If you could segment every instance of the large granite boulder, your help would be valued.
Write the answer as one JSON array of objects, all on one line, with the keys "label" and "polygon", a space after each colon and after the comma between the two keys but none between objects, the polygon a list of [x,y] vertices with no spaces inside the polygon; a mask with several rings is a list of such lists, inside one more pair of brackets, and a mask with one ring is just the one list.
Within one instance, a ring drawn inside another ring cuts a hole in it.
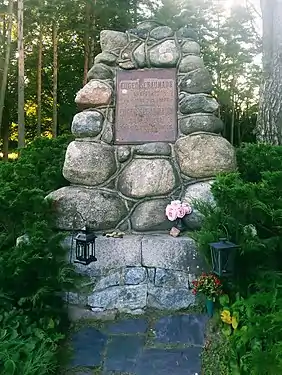
[{"label": "large granite boulder", "polygon": [[200,202],[208,203],[214,205],[215,201],[213,195],[211,191],[212,183],[213,185],[214,180],[207,180],[209,181],[197,182],[188,186],[185,190],[183,198],[183,201],[193,206],[195,203]]},{"label": "large granite boulder", "polygon": [[138,47],[134,49],[133,53],[133,57],[137,64],[139,68],[144,68],[146,65],[146,58],[145,47],[145,43],[141,43]]},{"label": "large granite boulder", "polygon": [[192,214],[184,216],[184,222],[188,229],[193,230],[199,230],[201,227],[204,219],[204,215],[196,208],[198,203],[205,203],[213,205],[215,204],[215,201],[211,191],[211,188],[214,181],[212,180],[201,182],[197,182],[187,187],[184,192],[182,200],[192,206],[193,210]]},{"label": "large granite boulder", "polygon": [[117,55],[109,51],[106,51],[102,52],[95,57],[94,62],[95,64],[102,63],[106,64],[111,66],[115,64],[117,60]]},{"label": "large granite boulder", "polygon": [[194,55],[199,56],[200,54],[200,46],[197,42],[190,40],[185,40],[181,46],[182,52],[185,55]]},{"label": "large granite boulder", "polygon": [[159,26],[155,28],[150,32],[150,37],[151,37],[157,40],[160,40],[171,37],[174,35],[174,31],[168,26]]},{"label": "large granite boulder", "polygon": [[87,79],[89,80],[94,79],[105,80],[109,79],[113,79],[114,75],[113,71],[110,67],[103,63],[95,63],[91,69],[89,71],[87,75]]},{"label": "large granite boulder", "polygon": [[66,179],[72,183],[77,184],[95,186],[104,183],[109,177],[115,173],[116,169],[116,165],[113,147],[95,142],[86,142],[72,141],[67,148],[63,170],[63,174]]},{"label": "large granite boulder", "polygon": [[223,131],[224,125],[221,119],[212,114],[199,113],[195,114],[187,115],[179,118],[179,128],[181,132],[186,135],[196,132],[205,131],[203,132],[219,133]]},{"label": "large granite boulder", "polygon": [[197,32],[193,31],[195,30],[188,26],[184,26],[177,30],[176,35],[177,33],[178,38],[184,38],[191,39],[196,41],[198,40],[198,36]]},{"label": "large granite boulder", "polygon": [[147,201],[141,202],[135,209],[132,214],[131,219],[132,229],[136,231],[151,231],[166,230],[171,228],[172,224],[165,215],[166,206],[170,203],[170,199],[154,199]]},{"label": "large granite boulder", "polygon": [[91,188],[68,186],[51,193],[46,197],[53,200],[55,205],[58,219],[56,224],[59,229],[66,230],[77,230],[82,228],[86,224],[94,230],[101,230],[114,229],[127,213],[126,207],[122,199],[115,193]]},{"label": "large granite boulder", "polygon": [[127,38],[125,33],[111,30],[102,30],[100,34],[100,44],[102,52],[107,51],[111,52],[116,50],[120,50],[126,46],[127,44]]},{"label": "large granite boulder", "polygon": [[188,55],[184,57],[183,57],[181,61],[180,60],[179,68],[178,68],[180,73],[185,73],[196,70],[197,69],[204,68],[204,62],[202,58],[198,56],[192,55]]},{"label": "large granite boulder", "polygon": [[103,82],[95,79],[91,79],[76,95],[75,101],[80,107],[89,108],[97,106],[102,106],[107,105],[111,102],[112,96],[112,88],[107,82]]},{"label": "large granite boulder", "polygon": [[218,110],[219,106],[219,105],[216,99],[209,95],[203,94],[194,94],[180,93],[179,98],[179,106],[180,112],[184,114],[201,113],[213,113]]},{"label": "large granite boulder", "polygon": [[221,172],[230,172],[235,170],[236,166],[235,151],[232,145],[224,138],[216,134],[210,134],[202,132],[198,132],[178,139],[175,145],[176,156],[182,173],[187,176],[197,178],[212,177]]},{"label": "large granite boulder", "polygon": [[137,25],[137,30],[140,30],[149,32],[155,28],[159,26],[159,25],[156,21],[152,20],[146,20],[142,22]]},{"label": "large granite boulder", "polygon": [[148,52],[150,62],[152,66],[157,67],[175,67],[177,63],[180,56],[177,46],[174,40],[167,40],[163,42],[152,47]]},{"label": "large granite boulder", "polygon": [[177,180],[175,175],[175,171],[170,161],[166,159],[147,159],[139,158],[133,160],[122,172],[119,177],[118,184],[118,188],[125,196],[135,198],[140,198],[158,196],[167,195],[173,190],[176,184]]},{"label": "large granite boulder", "polygon": [[213,86],[210,74],[206,68],[200,68],[198,69],[190,72],[180,79],[180,90],[193,94],[202,93],[211,93]]},{"label": "large granite boulder", "polygon": [[96,111],[82,111],[84,112],[77,113],[74,117],[72,123],[72,127],[71,129],[74,136],[79,138],[82,137],[95,137],[101,132],[103,124],[103,116],[100,112]]}]

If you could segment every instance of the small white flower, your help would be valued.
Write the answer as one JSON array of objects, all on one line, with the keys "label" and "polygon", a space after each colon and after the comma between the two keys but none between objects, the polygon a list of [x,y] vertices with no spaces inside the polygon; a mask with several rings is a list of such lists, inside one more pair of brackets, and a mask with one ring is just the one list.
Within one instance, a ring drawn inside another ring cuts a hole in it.
[{"label": "small white flower", "polygon": [[250,225],[246,225],[244,228],[244,232],[247,236],[248,234],[251,235],[253,237],[257,236],[257,232],[256,227],[252,224],[248,224]]}]

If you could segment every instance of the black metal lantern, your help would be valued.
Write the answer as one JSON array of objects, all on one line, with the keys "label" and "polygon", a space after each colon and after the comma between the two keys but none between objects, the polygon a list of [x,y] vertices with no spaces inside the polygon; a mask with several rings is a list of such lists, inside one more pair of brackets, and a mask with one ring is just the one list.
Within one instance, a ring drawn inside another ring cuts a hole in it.
[{"label": "black metal lantern", "polygon": [[79,263],[85,265],[87,265],[93,262],[97,261],[97,260],[95,252],[95,241],[97,237],[94,233],[89,232],[89,231],[86,227],[75,237],[76,245],[76,258],[75,263]]},{"label": "black metal lantern", "polygon": [[211,251],[212,266],[213,268],[212,272],[220,277],[228,277],[233,275],[234,271],[234,267],[236,251],[239,247],[239,246],[233,243],[228,241],[224,238],[219,238],[219,242],[211,243],[209,244]]}]

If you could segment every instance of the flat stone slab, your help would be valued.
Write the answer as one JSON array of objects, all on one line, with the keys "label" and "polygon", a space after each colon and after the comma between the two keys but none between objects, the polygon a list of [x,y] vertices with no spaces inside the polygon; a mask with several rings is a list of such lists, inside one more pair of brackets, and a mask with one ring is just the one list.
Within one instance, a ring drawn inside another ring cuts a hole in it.
[{"label": "flat stone slab", "polygon": [[182,237],[174,238],[166,234],[162,235],[147,235],[142,237],[142,265],[147,267],[166,268],[164,269],[184,271],[190,273],[196,273],[202,266],[199,259],[199,255],[197,250],[195,241],[188,237]]},{"label": "flat stone slab", "polygon": [[180,349],[167,349],[169,350],[161,349],[149,349],[144,351],[138,362],[136,370],[136,375],[200,375],[201,369],[201,360],[200,356],[201,352],[201,348],[197,347],[190,347],[192,348]]},{"label": "flat stone slab", "polygon": [[180,315],[164,317],[157,321],[153,330],[155,333],[155,340],[157,343],[168,344],[181,344],[197,346],[204,346],[204,334],[206,325],[208,318],[204,315],[191,314],[187,315]]},{"label": "flat stone slab", "polygon": [[103,333],[92,327],[85,327],[78,332],[73,334],[71,341],[73,347],[74,355],[71,362],[70,367],[91,367],[100,366],[102,361],[103,351],[104,351],[107,338]]},{"label": "flat stone slab", "polygon": [[[90,276],[96,276],[105,270],[112,269],[118,269],[121,267],[149,267],[162,268],[172,270],[184,271],[190,273],[199,273],[203,267],[203,263],[197,250],[195,241],[191,238],[185,236],[176,238],[169,236],[169,234],[147,234],[145,235],[127,235],[122,238],[110,238],[99,236],[96,241],[96,251],[97,261],[87,266],[75,264],[75,267],[82,273]],[[67,237],[62,244],[70,250],[71,244],[71,237]],[[75,258],[74,247],[73,249],[73,261]]]},{"label": "flat stone slab", "polygon": [[107,329],[107,333],[112,334],[143,334],[147,331],[148,325],[147,321],[144,319],[129,319],[127,320],[123,320],[109,325]]},{"label": "flat stone slab", "polygon": [[[204,343],[204,334],[207,321],[207,316],[196,314],[183,314],[174,316],[166,316],[159,319],[152,328],[155,334],[153,341],[149,329],[149,320],[145,317],[124,319],[113,323],[105,322],[98,330],[93,327],[83,327],[71,337],[74,354],[66,375],[86,375],[94,373],[106,375],[201,375],[201,354]],[[150,343],[149,348],[145,343]]]},{"label": "flat stone slab", "polygon": [[145,342],[145,338],[140,336],[113,336],[111,340],[108,345],[107,350],[106,356],[104,364],[104,371],[108,372],[113,371],[117,372],[134,373],[135,375],[136,365],[138,360],[140,356]]}]

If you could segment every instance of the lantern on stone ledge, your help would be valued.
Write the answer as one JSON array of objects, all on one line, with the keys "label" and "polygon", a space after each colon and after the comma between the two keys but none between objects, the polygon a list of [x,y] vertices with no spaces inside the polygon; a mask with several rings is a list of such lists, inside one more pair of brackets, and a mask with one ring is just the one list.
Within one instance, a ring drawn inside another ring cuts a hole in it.
[{"label": "lantern on stone ledge", "polygon": [[233,275],[234,271],[236,251],[238,250],[239,246],[233,243],[228,241],[224,238],[219,238],[219,242],[211,243],[209,245],[211,250],[212,270],[213,273],[220,277],[229,277]]},{"label": "lantern on stone ledge", "polygon": [[95,252],[95,241],[97,237],[95,234],[90,232],[88,228],[84,227],[80,233],[76,235],[75,240],[76,258],[75,263],[79,263],[84,265],[88,265],[93,262],[97,261],[97,260]]}]

